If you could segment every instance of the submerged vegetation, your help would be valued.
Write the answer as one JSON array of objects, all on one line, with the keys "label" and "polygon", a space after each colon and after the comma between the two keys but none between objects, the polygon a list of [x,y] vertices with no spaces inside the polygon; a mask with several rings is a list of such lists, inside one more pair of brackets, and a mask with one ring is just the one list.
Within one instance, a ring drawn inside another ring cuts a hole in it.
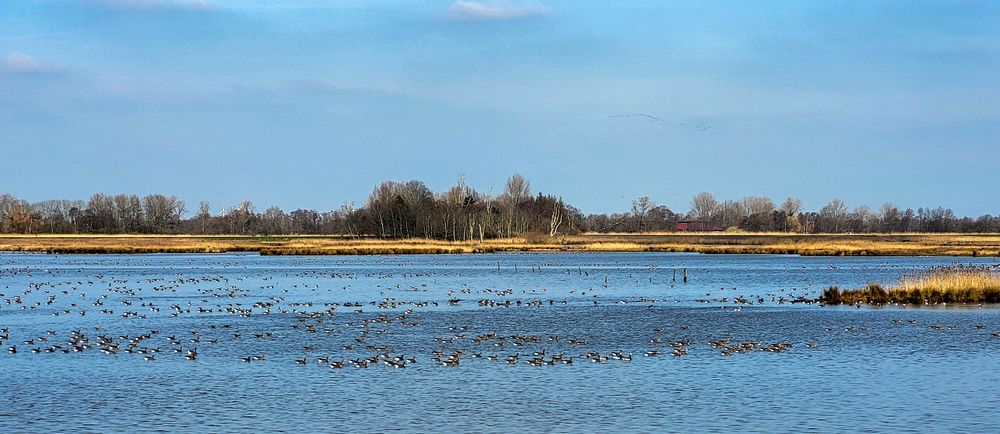
[{"label": "submerged vegetation", "polygon": [[887,290],[878,284],[870,284],[861,289],[841,290],[834,286],[824,291],[819,301],[826,304],[870,304],[874,305],[897,304],[927,305],[934,304],[973,303],[1000,303],[1000,269],[984,267],[966,267],[959,266],[933,269],[913,276],[905,276],[899,284]]}]

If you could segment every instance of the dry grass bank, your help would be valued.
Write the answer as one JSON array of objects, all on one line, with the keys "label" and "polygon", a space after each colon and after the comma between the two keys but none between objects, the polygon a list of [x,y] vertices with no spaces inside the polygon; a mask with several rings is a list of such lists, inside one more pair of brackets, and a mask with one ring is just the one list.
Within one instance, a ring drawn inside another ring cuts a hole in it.
[{"label": "dry grass bank", "polygon": [[1000,271],[994,267],[989,268],[979,267],[951,267],[935,269],[913,276],[906,276],[895,286],[887,290],[874,283],[860,289],[842,291],[835,287],[827,289],[820,298],[821,302],[828,304],[911,304],[915,305],[928,304],[981,303],[1000,303]]},{"label": "dry grass bank", "polygon": [[592,244],[612,243],[628,250],[676,251],[737,254],[793,254],[819,256],[1000,256],[1000,234],[802,234],[768,233],[672,233],[668,234],[589,234],[565,238],[569,243]]},{"label": "dry grass bank", "polygon": [[123,235],[0,235],[0,251],[64,253],[190,253],[257,252],[267,255],[331,255],[451,253],[483,253],[504,251],[639,252],[681,252],[747,254],[793,254],[819,256],[857,256],[862,255],[885,256],[1000,256],[1000,234],[817,234],[809,235],[774,233],[758,234],[736,233],[662,233],[658,234],[586,234],[553,238],[543,237],[461,242],[452,242],[424,239],[389,240],[359,239],[331,236],[259,236]]},{"label": "dry grass bank", "polygon": [[[452,242],[423,239],[389,240],[365,239],[353,239],[341,237],[317,236],[199,236],[181,235],[164,236],[108,235],[35,235],[31,236],[13,235],[0,235],[0,251],[63,253],[125,254],[134,253],[195,253],[258,252],[264,255],[322,255],[480,253],[506,251],[547,250],[546,245],[529,243],[520,239],[491,240],[484,242]],[[558,245],[550,248],[558,250]]]},{"label": "dry grass bank", "polygon": [[916,305],[970,303],[1000,303],[1000,271],[995,268],[973,267],[951,267],[936,269],[913,276],[906,276],[895,286],[887,290],[874,283],[860,289],[840,290],[835,287],[827,289],[820,298],[820,302],[828,304],[911,304]]}]

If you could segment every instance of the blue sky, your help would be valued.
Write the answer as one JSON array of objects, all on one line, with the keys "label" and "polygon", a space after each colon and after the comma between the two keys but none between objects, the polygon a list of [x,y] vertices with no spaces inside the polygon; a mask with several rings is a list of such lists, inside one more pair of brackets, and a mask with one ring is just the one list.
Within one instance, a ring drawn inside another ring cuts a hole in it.
[{"label": "blue sky", "polygon": [[748,195],[802,198],[807,208],[817,209],[836,196],[853,205],[946,206],[965,216],[1000,212],[1000,2],[950,1],[743,2],[711,1],[586,2],[570,1],[68,0],[2,0],[0,14],[0,189],[27,199],[85,198],[94,192],[173,193],[193,204],[208,199],[218,210],[248,198],[263,207],[334,209],[347,200],[361,204],[379,181],[419,179],[440,192],[462,175],[480,191],[498,191],[511,173],[525,174],[536,191],[559,194],[585,212],[620,211],[642,194],[682,212],[700,190],[733,199]]}]

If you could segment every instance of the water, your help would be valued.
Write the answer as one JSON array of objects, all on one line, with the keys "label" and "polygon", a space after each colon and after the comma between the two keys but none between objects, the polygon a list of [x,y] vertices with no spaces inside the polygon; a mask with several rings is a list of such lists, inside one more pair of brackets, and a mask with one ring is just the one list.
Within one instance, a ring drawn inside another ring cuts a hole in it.
[{"label": "water", "polygon": [[[817,258],[813,256],[617,254],[509,254],[461,256],[263,257],[252,255],[171,255],[101,256],[0,254],[0,338],[5,337],[0,358],[0,432],[98,432],[361,431],[588,432],[592,431],[671,432],[754,431],[1000,432],[1000,355],[1000,310],[990,306],[849,308],[790,302],[801,297],[814,298],[827,286],[856,287],[869,282],[893,283],[903,274],[950,263],[996,265],[996,258]],[[723,339],[756,347],[727,356],[709,342]],[[528,361],[541,351],[549,362],[556,353],[573,362],[533,367]],[[77,353],[68,342],[75,331],[85,336],[89,347]],[[99,335],[120,348],[116,354],[101,353]],[[349,362],[387,353],[364,369]],[[315,361],[323,356],[346,365],[339,370]],[[461,350],[458,367],[437,364]],[[781,352],[760,351],[777,342],[792,345]],[[397,357],[406,368],[392,368],[382,360]],[[688,355],[670,355],[679,340]],[[130,339],[149,335],[128,351]],[[601,359],[616,353],[633,360]],[[195,361],[183,357],[196,347]],[[518,353],[517,364],[504,361]]]}]

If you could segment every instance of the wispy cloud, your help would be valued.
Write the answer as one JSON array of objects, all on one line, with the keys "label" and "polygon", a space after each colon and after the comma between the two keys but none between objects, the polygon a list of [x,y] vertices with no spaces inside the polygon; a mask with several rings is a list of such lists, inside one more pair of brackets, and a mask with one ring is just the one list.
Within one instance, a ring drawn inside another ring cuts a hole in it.
[{"label": "wispy cloud", "polygon": [[53,73],[62,71],[64,67],[60,65],[50,63],[42,62],[27,54],[19,51],[16,51],[4,57],[3,56],[2,68],[0,68],[0,72],[19,74],[42,74]]},{"label": "wispy cloud", "polygon": [[462,20],[507,20],[545,15],[551,12],[549,8],[539,3],[515,3],[497,0],[483,1],[457,0],[448,9],[446,15],[449,19]]},{"label": "wispy cloud", "polygon": [[210,11],[218,9],[216,5],[208,0],[80,0],[85,4],[96,7],[124,10],[150,11],[167,10],[183,10]]}]

